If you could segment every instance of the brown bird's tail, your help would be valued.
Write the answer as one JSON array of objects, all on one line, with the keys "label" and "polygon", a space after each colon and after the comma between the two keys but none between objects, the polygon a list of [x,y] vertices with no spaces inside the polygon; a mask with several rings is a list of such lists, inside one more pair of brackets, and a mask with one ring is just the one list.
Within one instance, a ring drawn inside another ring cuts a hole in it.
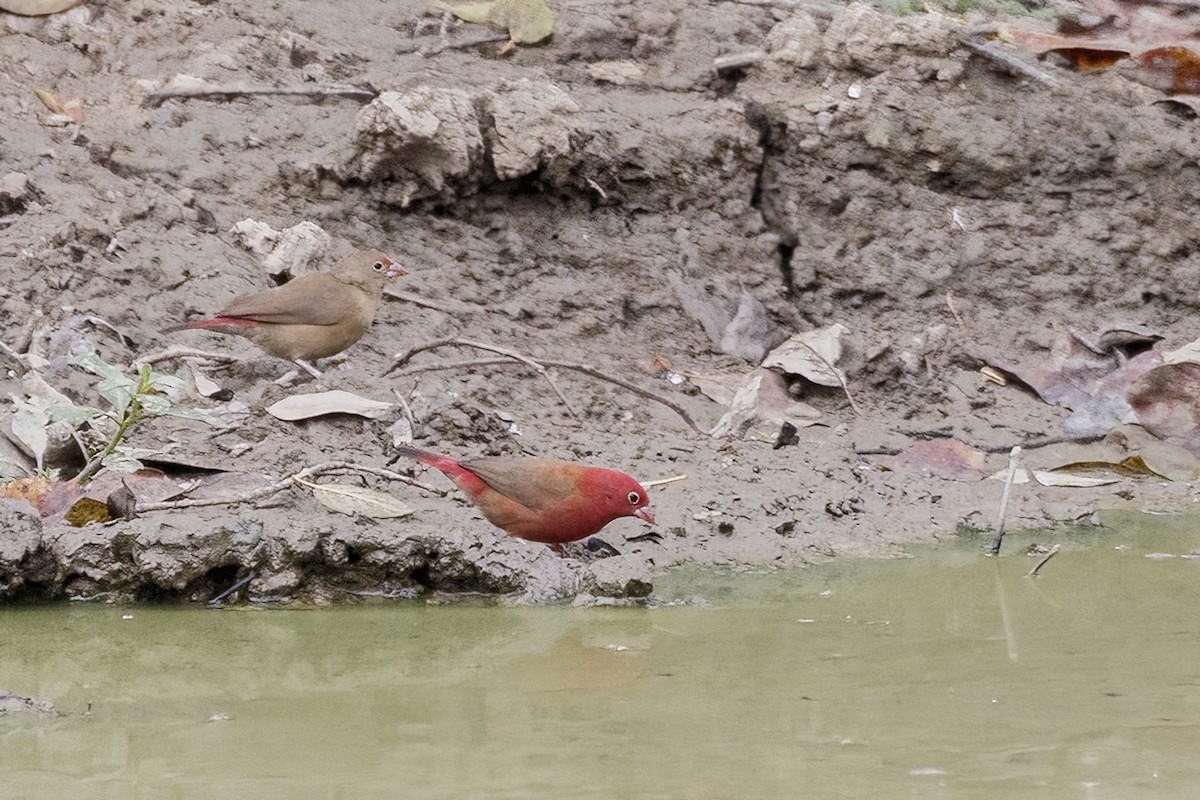
[{"label": "brown bird's tail", "polygon": [[257,326],[259,323],[253,320],[236,317],[213,317],[193,319],[187,322],[161,329],[160,333],[168,333],[191,329],[218,329],[222,332]]}]

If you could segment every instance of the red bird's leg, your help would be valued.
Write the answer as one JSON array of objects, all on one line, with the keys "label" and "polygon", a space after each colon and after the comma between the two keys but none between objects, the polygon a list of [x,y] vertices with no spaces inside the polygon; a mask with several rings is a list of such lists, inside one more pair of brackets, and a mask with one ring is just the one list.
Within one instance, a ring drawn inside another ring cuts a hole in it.
[{"label": "red bird's leg", "polygon": [[563,558],[569,557],[562,543],[548,543],[547,547],[559,556]]}]

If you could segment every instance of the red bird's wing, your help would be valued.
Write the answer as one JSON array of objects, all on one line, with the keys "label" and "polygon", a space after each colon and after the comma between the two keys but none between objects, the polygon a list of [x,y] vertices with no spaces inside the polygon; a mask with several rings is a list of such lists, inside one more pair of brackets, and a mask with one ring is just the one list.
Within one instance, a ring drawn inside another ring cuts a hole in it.
[{"label": "red bird's wing", "polygon": [[235,299],[215,316],[232,317],[266,323],[316,325],[323,326],[336,325],[352,311],[347,292],[356,291],[325,272],[308,273],[277,288]]},{"label": "red bird's wing", "polygon": [[579,465],[552,459],[492,457],[484,457],[462,462],[463,466],[475,474],[496,491],[522,505],[532,509],[544,509],[556,507],[577,496]]}]

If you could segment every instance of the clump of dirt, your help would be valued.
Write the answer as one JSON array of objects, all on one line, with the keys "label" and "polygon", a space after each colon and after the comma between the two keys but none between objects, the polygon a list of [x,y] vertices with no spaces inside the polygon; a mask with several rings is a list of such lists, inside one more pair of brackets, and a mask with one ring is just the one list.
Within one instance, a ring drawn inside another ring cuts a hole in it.
[{"label": "clump of dirt", "polygon": [[[76,529],[1,508],[16,533],[0,546],[0,598],[137,597],[205,601],[249,573],[248,596],[300,600],[432,592],[507,594],[529,601],[646,597],[655,573],[681,563],[794,566],[839,555],[894,555],[906,544],[989,526],[1002,490],[1001,481],[949,480],[895,455],[918,440],[953,438],[990,451],[979,475],[1003,469],[1009,446],[1056,433],[1065,414],[1016,386],[990,383],[979,372],[972,345],[1017,352],[1049,349],[1054,334],[1069,328],[1092,331],[1115,318],[1152,325],[1175,343],[1193,339],[1200,238],[1189,214],[1200,161],[1194,122],[1153,103],[1156,92],[1116,75],[1066,76],[1058,89],[1004,71],[960,43],[968,20],[937,13],[895,18],[867,5],[821,11],[772,5],[558,2],[554,37],[502,57],[493,43],[466,45],[478,33],[417,1],[347,7],[284,2],[267,7],[93,2],[49,18],[0,17],[7,30],[0,68],[14,89],[0,96],[0,393],[21,395],[36,371],[55,389],[82,403],[95,403],[95,385],[68,364],[69,343],[82,334],[112,363],[125,363],[177,344],[239,356],[235,364],[196,363],[221,390],[189,401],[229,415],[225,430],[157,418],[135,430],[134,442],[146,449],[172,442],[173,463],[280,478],[331,458],[383,468],[406,413],[400,403],[382,418],[326,417],[285,423],[263,410],[296,391],[340,389],[390,403],[398,391],[413,416],[408,426],[422,447],[466,455],[521,451],[621,468],[643,480],[689,476],[653,492],[659,518],[653,537],[634,520],[611,524],[600,536],[622,555],[613,560],[576,545],[566,559],[540,546],[505,538],[461,499],[384,486],[416,509],[398,521],[336,515],[296,486],[263,504],[143,512],[136,520]],[[160,329],[272,284],[261,253],[244,246],[247,218],[279,232],[305,222],[332,237],[335,250],[380,247],[404,262],[411,274],[395,286],[369,334],[315,382],[296,388],[271,383],[287,369],[240,341]],[[709,430],[727,410],[700,391],[699,375],[748,377],[766,352],[797,331],[844,325],[846,390],[789,377],[784,389],[820,414],[790,435],[712,438],[644,392],[667,398]],[[1188,507],[1187,482],[1125,479],[1117,488],[1017,487],[1008,525],[1087,521],[1098,506]],[[1097,443],[1064,443],[1026,453],[1031,466],[1122,459],[1130,453],[1173,478],[1195,477],[1194,458],[1127,425]],[[569,410],[543,378],[517,362],[422,368],[488,356],[459,348],[434,348],[383,379],[394,355],[424,343],[458,337],[586,366],[646,392],[566,368],[552,370]],[[198,98],[154,98],[163,86],[219,87],[227,92]],[[43,107],[36,90],[77,101],[75,118]],[[192,364],[174,359],[158,366],[196,385]],[[8,460],[31,467],[28,456],[4,441]],[[310,91],[305,94],[244,94],[251,87]]]}]

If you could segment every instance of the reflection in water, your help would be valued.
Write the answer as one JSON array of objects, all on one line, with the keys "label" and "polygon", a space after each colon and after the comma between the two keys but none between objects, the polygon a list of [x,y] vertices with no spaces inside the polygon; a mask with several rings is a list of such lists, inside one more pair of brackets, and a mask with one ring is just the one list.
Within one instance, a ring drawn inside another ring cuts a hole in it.
[{"label": "reflection in water", "polygon": [[[903,562],[846,562],[783,575],[675,574],[658,585],[663,596],[704,597],[710,606],[620,609],[430,607],[418,603],[307,611],[74,606],[0,611],[0,689],[53,698],[66,715],[48,718],[0,718],[0,797],[186,798],[697,798],[758,797],[1083,798],[1193,797],[1200,786],[1200,620],[1200,560],[1179,557],[1200,546],[1194,521],[1127,517],[1112,529],[1071,538],[1036,581],[1024,577],[1032,558],[983,559],[977,546],[940,549]],[[1030,538],[1011,537],[1005,551],[1016,554]]]}]

